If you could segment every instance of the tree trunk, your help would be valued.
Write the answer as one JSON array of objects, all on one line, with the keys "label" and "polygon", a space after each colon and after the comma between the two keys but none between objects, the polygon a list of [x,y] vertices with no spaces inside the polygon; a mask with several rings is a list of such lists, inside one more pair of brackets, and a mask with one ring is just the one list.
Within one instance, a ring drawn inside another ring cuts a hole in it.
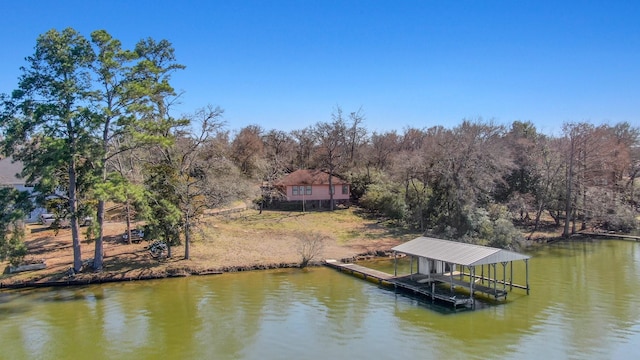
[{"label": "tree trunk", "polygon": [[333,167],[330,167],[328,182],[329,182],[330,203],[329,205],[330,207],[330,211],[333,211],[334,209],[334,200],[333,181]]},{"label": "tree trunk", "polygon": [[190,259],[190,220],[188,212],[187,211],[185,222],[185,252],[184,259],[186,260]]},{"label": "tree trunk", "polygon": [[571,138],[571,144],[570,151],[568,155],[569,158],[567,170],[566,184],[565,217],[565,222],[562,237],[570,237],[570,224],[572,212],[572,204],[573,176],[574,178],[573,169],[573,160],[574,154],[575,140]]},{"label": "tree trunk", "polygon": [[131,220],[131,218],[130,199],[127,198],[126,202],[125,203],[125,212],[126,226],[128,245],[132,244]]},{"label": "tree trunk", "polygon": [[75,272],[79,272],[82,267],[82,262],[78,223],[77,214],[78,207],[76,189],[77,183],[76,177],[75,160],[73,156],[69,163],[69,167],[68,171],[69,175],[69,204],[71,216],[70,222],[72,235],[73,259],[74,257],[73,268]]},{"label": "tree trunk", "polygon": [[104,253],[103,248],[103,237],[104,231],[103,226],[104,222],[105,202],[104,200],[99,200],[97,206],[97,214],[98,234],[95,246],[93,266],[94,270],[102,270]]},{"label": "tree trunk", "polygon": [[[104,251],[103,249],[104,223],[105,201],[100,199],[97,206],[97,216],[98,232],[95,244],[94,257],[93,266],[95,270],[102,270],[103,264]],[[106,155],[108,151],[109,131],[110,121],[108,118],[103,130],[102,139],[102,147],[104,152],[101,163],[102,169],[102,181],[106,183],[107,177],[106,161],[107,163]],[[111,103],[109,103],[107,107],[111,108]],[[131,234],[129,234],[129,242],[130,238]]]}]

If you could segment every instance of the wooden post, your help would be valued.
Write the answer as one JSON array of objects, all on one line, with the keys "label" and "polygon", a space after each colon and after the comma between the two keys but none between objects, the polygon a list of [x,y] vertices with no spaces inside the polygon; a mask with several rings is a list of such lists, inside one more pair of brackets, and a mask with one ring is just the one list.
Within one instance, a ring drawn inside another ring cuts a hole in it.
[{"label": "wooden post", "polygon": [[413,279],[413,255],[411,255],[410,262],[410,277],[412,281]]},{"label": "wooden post", "polygon": [[492,263],[494,264],[490,264],[493,266],[494,280],[493,278],[494,288],[494,295],[496,298],[497,300],[497,294],[496,296],[497,290],[497,276],[496,267],[496,263]]},{"label": "wooden post", "polygon": [[469,266],[470,282],[470,297],[472,304],[474,300],[474,292],[473,287],[474,281],[475,267]]},{"label": "wooden post", "polygon": [[513,287],[513,261],[510,261],[510,291],[512,291]]},{"label": "wooden post", "polygon": [[507,262],[502,262],[503,270],[503,290],[506,290],[506,270]]},{"label": "wooden post", "polygon": [[525,259],[526,271],[526,282],[527,294],[528,296],[530,292],[529,279],[529,272],[528,259]]},{"label": "wooden post", "polygon": [[397,253],[398,252],[394,251],[394,277],[397,277]]},{"label": "wooden post", "polygon": [[451,292],[453,292],[453,268],[452,264],[449,265],[450,269],[450,278],[451,282],[450,287]]}]

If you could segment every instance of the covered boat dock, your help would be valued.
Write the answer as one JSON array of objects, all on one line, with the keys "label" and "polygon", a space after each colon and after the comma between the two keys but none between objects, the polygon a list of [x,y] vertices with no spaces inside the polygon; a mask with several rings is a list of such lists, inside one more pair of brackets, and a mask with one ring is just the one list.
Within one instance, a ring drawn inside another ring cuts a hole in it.
[{"label": "covered boat dock", "polygon": [[[464,303],[473,304],[475,293],[481,293],[497,300],[506,300],[508,292],[515,288],[524,289],[529,295],[529,269],[528,262],[530,256],[502,249],[427,237],[420,237],[393,248],[395,260],[393,283],[397,286],[425,295],[434,299],[447,300],[457,305]],[[513,283],[513,262],[523,260],[525,264],[525,286]],[[410,271],[408,275],[398,276],[397,259],[399,253],[410,257]],[[461,299],[459,294],[454,291],[455,287],[465,288],[469,293],[468,297]],[[498,269],[498,264],[502,265],[502,269]],[[498,275],[503,275],[501,280]]]}]

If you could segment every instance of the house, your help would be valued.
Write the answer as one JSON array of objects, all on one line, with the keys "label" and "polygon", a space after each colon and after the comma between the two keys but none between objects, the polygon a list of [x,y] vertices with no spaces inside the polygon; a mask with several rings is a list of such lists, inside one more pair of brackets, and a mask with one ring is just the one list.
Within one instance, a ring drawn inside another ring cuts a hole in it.
[{"label": "house", "polygon": [[[283,195],[282,201],[292,204],[299,204],[303,210],[330,208],[330,203],[331,195],[329,185],[329,173],[319,170],[312,170],[305,169],[294,171],[275,183],[275,185]],[[333,174],[332,179],[332,188],[333,198],[335,205],[343,205],[348,206],[350,197],[350,184],[337,176]]]},{"label": "house", "polygon": [[[0,187],[12,187],[20,191],[26,191],[33,194],[34,188],[28,185],[25,180],[19,177],[19,175],[23,169],[23,164],[19,161],[15,161],[10,157],[0,159]],[[43,207],[36,207],[30,214],[26,221],[29,222],[38,222],[40,214],[47,212]]]}]

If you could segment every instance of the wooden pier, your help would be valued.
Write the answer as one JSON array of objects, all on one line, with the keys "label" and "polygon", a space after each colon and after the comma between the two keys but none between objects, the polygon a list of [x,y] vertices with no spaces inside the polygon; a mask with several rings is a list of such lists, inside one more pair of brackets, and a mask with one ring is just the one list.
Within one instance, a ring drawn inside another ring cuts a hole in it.
[{"label": "wooden pier", "polygon": [[347,272],[351,274],[357,274],[361,276],[366,280],[372,280],[381,284],[384,282],[392,283],[394,276],[384,272],[362,266],[356,264],[348,263],[342,263],[335,260],[329,259],[324,261],[326,265],[342,272]]},{"label": "wooden pier", "polygon": [[610,238],[624,240],[629,240],[633,241],[640,242],[640,236],[620,234],[604,232],[594,232],[580,231],[575,234],[589,237]]},{"label": "wooden pier", "polygon": [[440,279],[431,279],[427,281],[423,278],[418,279],[416,274],[412,275],[394,277],[393,275],[380,271],[355,264],[349,263],[342,263],[336,260],[325,260],[326,265],[339,271],[361,276],[366,280],[375,282],[381,285],[393,286],[397,289],[424,296],[431,299],[446,302],[456,307],[460,305],[470,305],[471,300],[469,296],[455,292],[443,288],[437,285],[440,283],[447,282]]}]

